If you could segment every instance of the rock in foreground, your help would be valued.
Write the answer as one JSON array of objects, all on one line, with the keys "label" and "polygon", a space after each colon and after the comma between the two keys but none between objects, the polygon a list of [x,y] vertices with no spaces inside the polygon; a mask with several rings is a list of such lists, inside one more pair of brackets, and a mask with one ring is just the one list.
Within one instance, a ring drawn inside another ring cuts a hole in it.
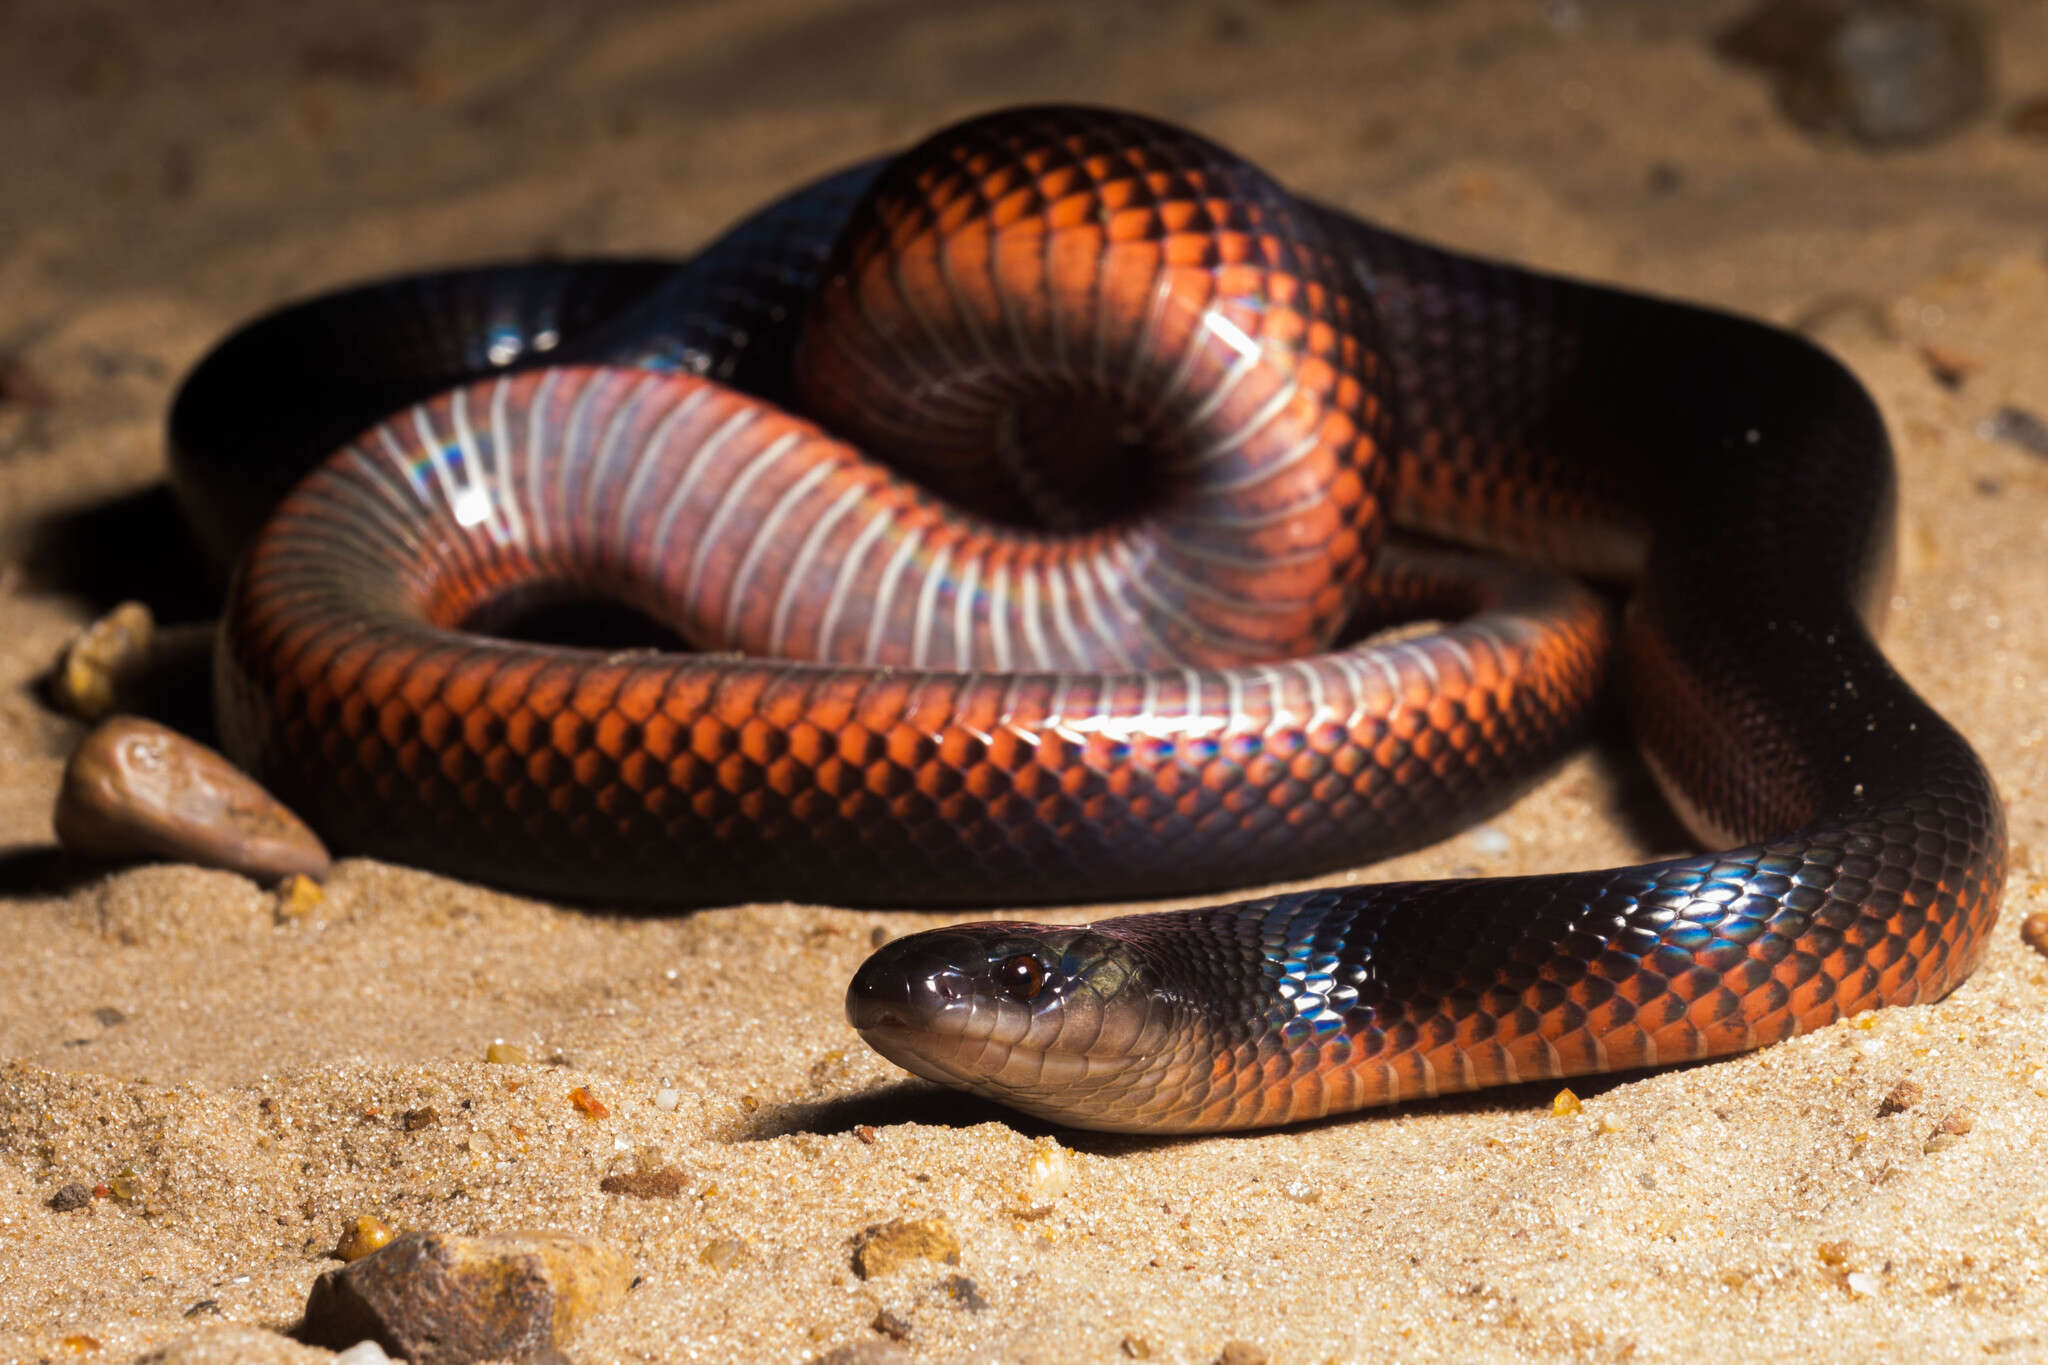
[{"label": "rock in foreground", "polygon": [[300,819],[222,755],[154,722],[124,715],[101,723],[78,747],[66,769],[54,816],[57,838],[68,849],[95,856],[168,858],[238,872],[262,882],[297,874],[324,877],[331,863],[325,846]]},{"label": "rock in foreground", "polygon": [[400,1236],[374,1254],[323,1275],[313,1286],[300,1336],[309,1343],[339,1350],[367,1338],[416,1365],[454,1365],[477,1360],[531,1357],[553,1351],[589,1319],[621,1303],[631,1280],[624,1255],[601,1243],[564,1234],[516,1233],[470,1238],[414,1231]]}]

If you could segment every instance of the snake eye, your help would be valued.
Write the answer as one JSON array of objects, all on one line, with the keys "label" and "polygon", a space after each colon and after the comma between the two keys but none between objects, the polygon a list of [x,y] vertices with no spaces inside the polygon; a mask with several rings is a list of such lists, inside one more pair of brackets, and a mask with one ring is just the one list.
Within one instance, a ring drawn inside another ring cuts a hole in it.
[{"label": "snake eye", "polygon": [[1033,955],[1021,954],[1004,961],[996,971],[996,980],[1003,990],[1020,1001],[1028,1002],[1036,998],[1044,986],[1047,973],[1042,963]]}]

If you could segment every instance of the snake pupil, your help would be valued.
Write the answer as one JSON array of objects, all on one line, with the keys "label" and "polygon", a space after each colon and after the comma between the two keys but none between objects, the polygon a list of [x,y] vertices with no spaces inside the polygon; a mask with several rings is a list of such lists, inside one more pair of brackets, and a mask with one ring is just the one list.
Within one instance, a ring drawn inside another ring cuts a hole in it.
[{"label": "snake pupil", "polygon": [[1006,960],[998,970],[997,979],[1004,990],[1018,1000],[1028,1002],[1036,998],[1044,986],[1047,971],[1037,958],[1028,954],[1021,954]]}]

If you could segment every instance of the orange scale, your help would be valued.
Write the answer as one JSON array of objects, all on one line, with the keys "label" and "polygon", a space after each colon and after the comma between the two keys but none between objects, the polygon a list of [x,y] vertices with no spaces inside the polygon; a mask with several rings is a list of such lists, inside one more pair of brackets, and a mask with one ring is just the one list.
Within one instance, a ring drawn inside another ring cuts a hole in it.
[{"label": "orange scale", "polygon": [[765,764],[781,756],[787,750],[787,734],[781,727],[757,716],[747,720],[738,730],[738,751],[755,763]]},{"label": "orange scale", "polygon": [[574,755],[571,770],[577,785],[587,790],[597,787],[613,770],[613,766],[603,755],[592,750],[585,750]]},{"label": "orange scale", "polygon": [[401,701],[392,699],[378,708],[376,719],[376,731],[384,743],[394,748],[413,738],[416,732],[416,717],[411,708]]},{"label": "orange scale", "polygon": [[707,761],[716,761],[732,750],[733,744],[733,735],[730,727],[720,720],[711,716],[704,716],[697,719],[690,727],[690,748],[692,753]]},{"label": "orange scale", "polygon": [[882,761],[870,764],[863,770],[862,781],[865,791],[873,796],[881,798],[894,798],[910,788],[911,774],[905,769],[893,763]]},{"label": "orange scale", "polygon": [[1200,270],[1206,274],[1213,264],[1215,257],[1214,241],[1211,237],[1175,233],[1162,241],[1162,257],[1167,267]]}]

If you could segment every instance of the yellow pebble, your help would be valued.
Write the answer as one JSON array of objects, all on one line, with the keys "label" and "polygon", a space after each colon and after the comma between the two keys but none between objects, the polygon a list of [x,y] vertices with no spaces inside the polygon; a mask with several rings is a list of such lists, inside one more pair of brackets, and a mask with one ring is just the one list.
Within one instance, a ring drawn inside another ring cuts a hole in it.
[{"label": "yellow pebble", "polygon": [[333,1253],[340,1260],[351,1262],[364,1258],[388,1244],[394,1236],[393,1230],[380,1219],[372,1215],[361,1215],[344,1232]]}]

